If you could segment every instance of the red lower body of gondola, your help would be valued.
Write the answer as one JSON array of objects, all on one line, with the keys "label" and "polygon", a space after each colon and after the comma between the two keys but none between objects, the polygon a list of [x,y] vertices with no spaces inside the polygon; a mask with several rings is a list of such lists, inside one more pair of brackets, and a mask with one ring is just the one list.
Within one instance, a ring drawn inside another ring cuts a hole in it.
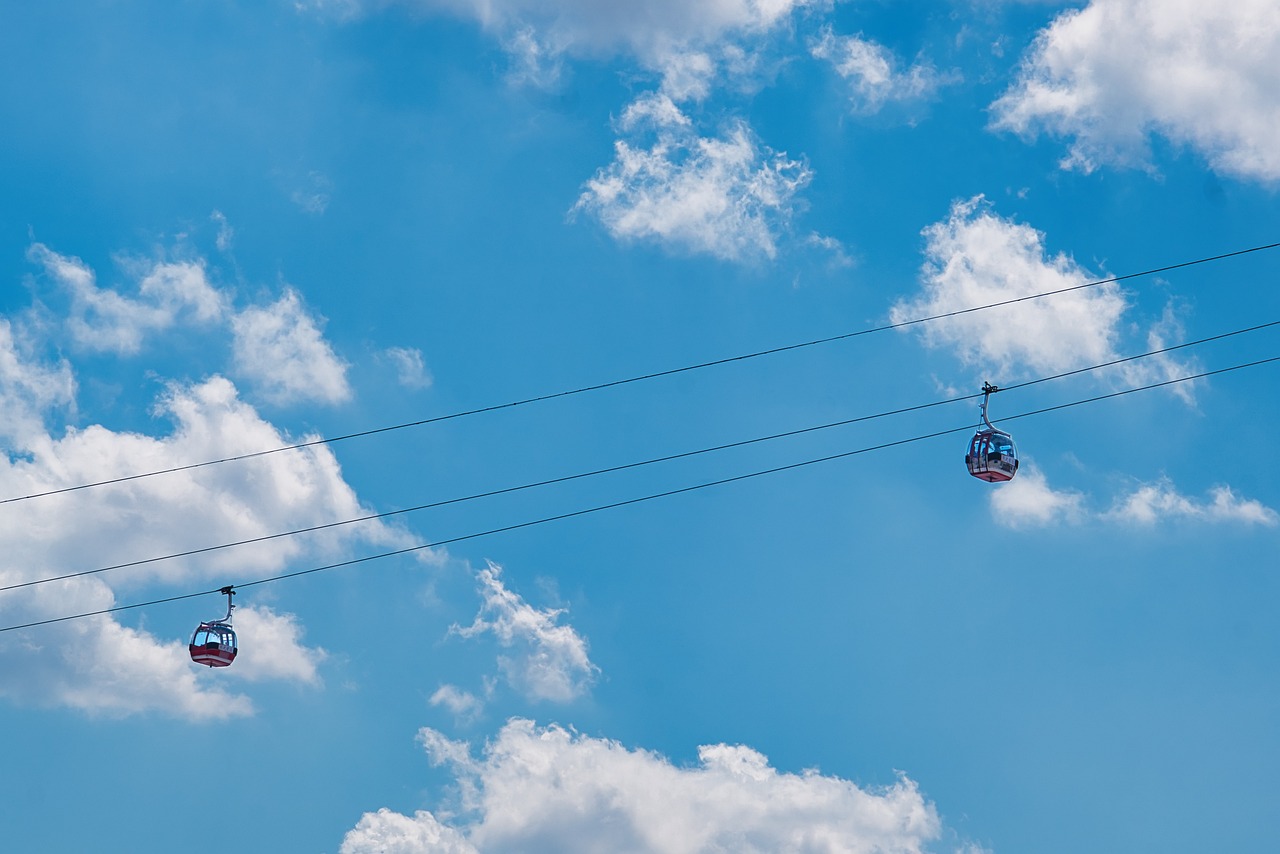
[{"label": "red lower body of gondola", "polygon": [[222,667],[229,666],[234,660],[236,656],[236,650],[228,650],[203,646],[189,645],[189,650],[191,657],[194,662],[212,667]]}]

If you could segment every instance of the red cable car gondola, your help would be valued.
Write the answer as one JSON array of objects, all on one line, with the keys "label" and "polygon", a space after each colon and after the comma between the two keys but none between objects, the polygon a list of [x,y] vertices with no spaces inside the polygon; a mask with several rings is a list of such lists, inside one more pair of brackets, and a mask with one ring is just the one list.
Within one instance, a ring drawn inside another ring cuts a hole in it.
[{"label": "red cable car gondola", "polygon": [[237,637],[231,625],[231,619],[234,608],[232,601],[234,590],[232,586],[227,586],[218,591],[228,596],[228,612],[224,619],[205,622],[201,622],[195,631],[189,644],[190,656],[194,662],[212,667],[227,667],[233,662],[237,654]]},{"label": "red cable car gondola", "polygon": [[1016,448],[1010,435],[994,427],[989,420],[987,413],[988,400],[991,394],[1000,389],[984,381],[983,391],[984,395],[980,410],[985,429],[979,429],[971,441],[965,461],[971,475],[987,482],[1002,482],[1011,480],[1015,475],[1019,466]]}]

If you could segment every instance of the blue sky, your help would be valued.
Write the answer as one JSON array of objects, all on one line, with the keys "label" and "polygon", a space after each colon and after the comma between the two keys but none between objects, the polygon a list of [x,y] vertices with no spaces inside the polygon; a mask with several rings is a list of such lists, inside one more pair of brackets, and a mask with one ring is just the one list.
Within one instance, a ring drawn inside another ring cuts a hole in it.
[{"label": "blue sky", "polygon": [[[0,634],[1,832],[7,850],[168,852],[227,843],[244,852],[885,851],[1270,850],[1276,796],[1280,504],[1275,363],[1011,421],[1018,414],[1280,355],[1275,327],[997,394],[990,414],[1019,440],[1022,470],[998,487],[969,478],[960,459],[979,412],[974,400],[384,519],[0,592],[0,628],[248,582],[948,430],[947,436],[242,590],[235,617],[242,652],[227,670],[196,668],[184,649],[193,627],[226,607],[216,594]],[[430,418],[968,308],[1277,242],[1280,18],[1272,1],[913,2],[480,0],[238,2],[7,4],[0,12],[0,499]],[[1279,320],[1275,249],[1009,306],[528,405],[236,462],[0,505],[0,587],[214,546],[970,395]]]}]

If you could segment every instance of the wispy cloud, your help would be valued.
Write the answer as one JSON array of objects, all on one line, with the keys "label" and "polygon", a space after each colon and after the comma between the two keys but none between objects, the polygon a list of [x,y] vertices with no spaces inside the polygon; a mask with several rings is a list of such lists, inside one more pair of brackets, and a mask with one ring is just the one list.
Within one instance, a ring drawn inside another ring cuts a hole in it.
[{"label": "wispy cloud", "polygon": [[94,272],[80,259],[57,253],[37,242],[28,251],[29,259],[41,265],[45,272],[70,298],[70,312],[65,322],[74,343],[84,349],[122,354],[137,354],[148,334],[169,329],[182,321],[193,324],[212,324],[223,317],[227,301],[224,295],[208,281],[204,265],[199,262],[135,262],[129,265],[138,277],[136,297],[98,286]]},{"label": "wispy cloud", "polygon": [[[594,56],[611,53],[626,53],[643,61],[670,51],[672,46],[712,44],[741,35],[765,32],[783,22],[796,10],[813,4],[812,0],[722,0],[712,3],[691,3],[686,0],[652,0],[642,3],[602,3],[590,0],[417,0],[416,6],[473,18],[501,38],[523,30],[555,52]],[[356,0],[329,1],[318,5],[349,11]]]},{"label": "wispy cloud", "polygon": [[472,693],[451,684],[444,684],[437,689],[428,700],[431,706],[442,706],[447,709],[459,719],[471,719],[478,715],[484,706],[484,700]]},{"label": "wispy cloud", "polygon": [[306,213],[319,216],[324,213],[328,207],[333,188],[332,182],[325,174],[312,170],[290,193],[290,200],[297,206]]},{"label": "wispy cloud", "polygon": [[393,347],[382,351],[382,357],[389,361],[396,370],[398,382],[404,387],[412,389],[422,389],[430,387],[434,380],[426,368],[422,352],[415,348]]},{"label": "wispy cloud", "polygon": [[837,35],[830,27],[824,27],[819,37],[810,42],[810,52],[814,57],[829,62],[848,85],[851,108],[854,113],[874,113],[889,103],[921,101],[932,97],[941,86],[955,82],[955,75],[942,75],[930,64],[917,62],[904,69],[899,69],[901,64],[887,48],[876,42],[862,37]]},{"label": "wispy cloud", "polygon": [[563,609],[536,609],[506,587],[501,578],[501,568],[491,563],[476,574],[481,584],[482,606],[473,623],[466,627],[455,626],[450,630],[461,637],[472,638],[484,634],[492,634],[502,647],[516,653],[499,657],[500,667],[510,684],[530,699],[568,702],[582,695],[588,688],[599,670],[589,659],[586,640],[570,626],[558,624]]},{"label": "wispy cloud", "polygon": [[215,245],[219,251],[225,252],[230,250],[234,237],[234,230],[223,213],[216,210],[211,214],[210,219],[218,225],[218,231],[215,240]]}]

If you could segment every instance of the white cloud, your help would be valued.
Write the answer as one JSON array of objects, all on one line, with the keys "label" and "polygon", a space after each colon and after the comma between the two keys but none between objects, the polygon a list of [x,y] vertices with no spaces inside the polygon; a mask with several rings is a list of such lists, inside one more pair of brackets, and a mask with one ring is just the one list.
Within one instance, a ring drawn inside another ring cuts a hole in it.
[{"label": "white cloud", "polygon": [[1011,481],[990,489],[989,500],[992,514],[997,523],[1010,528],[1044,526],[1060,522],[1076,522],[1084,517],[1083,494],[1073,491],[1058,491],[1050,487],[1044,474],[1030,460],[1022,459],[1016,477]]},{"label": "white cloud", "polygon": [[365,814],[355,828],[345,836],[339,854],[480,854],[458,831],[439,823],[429,811],[419,811],[411,818],[384,808],[374,813]]},{"label": "white cloud", "polygon": [[794,196],[813,176],[805,164],[759,143],[748,125],[740,119],[729,124],[721,137],[702,137],[667,94],[648,94],[629,106],[619,122],[620,130],[634,138],[615,142],[615,160],[589,180],[572,211],[584,211],[598,217],[609,233],[619,240],[646,240],[690,252],[710,254],[723,260],[738,261],[776,257],[778,233],[787,227],[797,204]]},{"label": "white cloud", "polygon": [[1218,486],[1210,490],[1210,500],[1200,501],[1180,494],[1169,480],[1162,480],[1155,483],[1142,485],[1127,495],[1119,498],[1107,515],[1115,520],[1146,525],[1151,525],[1163,520],[1189,520],[1205,522],[1231,522],[1273,527],[1280,523],[1280,514],[1257,501],[1238,498],[1229,486]]},{"label": "white cloud", "polygon": [[[241,649],[232,668],[212,675],[190,661],[186,638],[162,639],[140,629],[125,626],[105,615],[28,630],[23,634],[0,635],[0,656],[9,675],[0,694],[20,703],[37,706],[65,706],[93,715],[115,716],[158,711],[196,721],[219,720],[253,713],[251,699],[226,687],[228,677],[251,681],[288,680],[316,684],[315,662],[323,659],[325,652],[298,644],[299,629],[292,615],[276,615],[268,609],[249,607],[236,610],[234,621]],[[33,588],[27,598],[27,607],[4,611],[7,619],[18,613],[33,620],[105,608],[117,604],[109,588],[98,579],[76,579]],[[0,571],[6,583],[18,576]]]},{"label": "white cloud", "polygon": [[[0,522],[7,544],[7,558],[25,565],[99,565],[191,548],[193,538],[204,544],[235,541],[368,513],[342,478],[338,461],[325,445],[258,458],[250,463],[206,467],[104,487],[86,496],[61,496],[9,505]],[[28,459],[0,460],[0,476],[9,495],[21,495],[174,467],[196,460],[217,459],[295,443],[239,398],[233,385],[224,378],[214,377],[195,385],[171,385],[157,404],[156,414],[174,419],[174,430],[164,437],[115,432],[99,425],[69,429],[59,438],[44,437]],[[387,538],[389,528],[334,529],[301,538],[286,538],[183,560],[132,568],[120,574],[131,583],[197,577],[214,581],[232,570],[274,569],[312,547],[332,548],[354,536]]]},{"label": "white cloud", "polygon": [[218,232],[215,239],[215,244],[219,251],[226,252],[231,248],[234,236],[234,230],[230,225],[225,215],[218,210],[214,210],[209,218],[218,225]]},{"label": "white cloud", "polygon": [[319,172],[311,171],[303,182],[290,193],[290,200],[307,214],[322,215],[327,209],[333,187],[331,179]]},{"label": "white cloud", "polygon": [[482,606],[473,623],[467,627],[453,626],[451,632],[468,638],[487,633],[492,634],[504,648],[518,650],[517,656],[500,656],[500,665],[510,684],[530,699],[569,702],[586,691],[599,669],[589,659],[586,641],[570,626],[556,624],[564,609],[540,610],[532,607],[517,594],[507,589],[500,578],[501,568],[490,563],[476,574],[482,586]]},{"label": "white cloud", "polygon": [[941,76],[932,66],[918,62],[899,72],[897,60],[889,50],[879,43],[856,36],[836,36],[830,27],[824,27],[820,36],[811,43],[810,50],[813,57],[830,62],[841,77],[848,82],[853,112],[874,113],[889,102],[918,101],[931,97],[941,85],[951,82],[953,78]]},{"label": "white cloud", "polygon": [[691,121],[668,94],[664,93],[649,93],[642,95],[626,107],[618,124],[620,129],[627,132],[648,129],[692,129],[693,125]]},{"label": "white cloud", "polygon": [[1207,524],[1231,523],[1274,527],[1280,523],[1280,514],[1256,500],[1238,498],[1229,486],[1221,485],[1210,489],[1207,500],[1198,500],[1181,494],[1168,478],[1151,483],[1141,484],[1111,501],[1110,509],[1100,512],[1089,508],[1089,496],[1074,490],[1057,490],[1050,487],[1044,473],[1028,460],[1023,459],[1017,476],[1010,482],[990,488],[989,501],[993,519],[998,524],[1013,529],[1050,526],[1061,523],[1079,523],[1087,520],[1149,526],[1165,521],[1192,521]]},{"label": "white cloud", "polygon": [[279,300],[270,305],[245,309],[232,319],[234,342],[233,370],[248,380],[270,401],[281,404],[303,401],[314,401],[333,404],[349,400],[351,391],[346,378],[346,367],[322,336],[316,321],[305,309],[296,291],[288,289]]},{"label": "white cloud", "polygon": [[70,364],[64,360],[54,363],[42,363],[30,352],[33,348],[20,327],[16,329],[6,318],[0,318],[0,438],[10,449],[28,452],[44,442],[45,437],[42,429],[44,412],[54,408],[70,407],[74,402],[76,385]]},{"label": "white cloud", "polygon": [[171,328],[181,320],[194,324],[210,324],[220,319],[225,309],[226,298],[208,282],[202,262],[170,262],[134,263],[126,266],[138,277],[138,298],[131,298],[114,290],[98,287],[93,271],[81,259],[61,255],[38,243],[29,248],[28,257],[43,267],[47,275],[69,294],[71,305],[66,325],[74,342],[85,349],[126,354],[139,352],[146,334]]},{"label": "white cloud", "polygon": [[[11,318],[0,316],[0,441],[8,452],[0,455],[1,498],[13,498],[293,445],[297,441],[262,418],[228,379],[215,375],[197,383],[169,383],[152,410],[172,427],[159,435],[115,431],[99,424],[77,427],[76,381],[70,362],[41,357],[70,343],[105,353],[138,353],[149,336],[180,325],[221,336],[234,322],[240,367],[278,394],[346,394],[344,370],[291,290],[275,304],[233,315],[230,295],[209,284],[204,261],[126,260],[119,265],[131,287],[127,293],[100,287],[90,266],[36,243],[27,255],[67,299],[68,323],[54,317],[47,300]],[[365,516],[374,512],[360,503],[327,446],[318,445],[225,465],[202,467],[8,504],[0,518],[0,586],[42,582],[0,595],[0,627],[56,618],[130,602],[276,574],[290,561],[344,556],[353,542],[404,548],[417,540],[402,530],[373,521],[58,581],[45,579]],[[118,715],[154,711],[190,719],[212,719],[251,713],[249,698],[227,686],[270,680],[317,684],[325,650],[305,645],[299,619],[267,607],[243,594],[234,622],[241,639],[241,653],[229,671],[207,672],[188,660],[187,637],[161,637],[146,629],[146,613],[131,610],[0,634],[0,697],[27,705],[72,707],[88,713]],[[223,604],[191,600],[190,624],[222,614]]]},{"label": "white cloud", "polygon": [[676,51],[661,62],[662,74],[661,92],[674,101],[701,100],[709,96],[712,82],[716,74],[716,63],[708,53],[700,50]]},{"label": "white cloud", "polygon": [[485,702],[470,692],[449,684],[445,684],[435,691],[428,702],[433,706],[443,706],[459,718],[468,719],[477,716],[483,708]]},{"label": "white cloud", "polygon": [[[985,376],[999,383],[1104,363],[1120,357],[1116,349],[1127,304],[1117,284],[1111,283],[905,327],[922,335],[927,347],[950,347],[965,365],[981,367]],[[891,320],[897,323],[1074,287],[1101,279],[1063,254],[1046,257],[1043,234],[1030,227],[996,215],[981,196],[954,203],[947,219],[924,228],[926,240],[925,261],[921,272],[922,294],[913,300],[901,300],[891,309]],[[1166,355],[1120,365],[1116,372],[1128,382],[1154,381],[1185,373],[1188,366]],[[1175,322],[1168,313],[1148,340],[1159,343]]]},{"label": "white cloud", "polygon": [[507,76],[509,81],[518,85],[526,85],[548,90],[559,84],[563,74],[563,61],[561,55],[552,48],[540,41],[532,27],[520,27],[504,40],[504,47],[511,59],[512,64]]},{"label": "white cloud", "polygon": [[[760,68],[764,38],[783,29],[796,13],[810,7],[826,8],[831,0],[715,0],[701,3],[684,0],[647,0],[641,3],[606,3],[595,0],[399,0],[402,4],[475,21],[504,46],[512,60],[508,80],[544,88],[556,85],[562,77],[565,58],[594,59],[624,54],[662,77],[664,92],[677,100],[706,98],[712,80],[720,75],[739,81],[751,78]],[[297,8],[343,19],[388,5],[395,0],[310,0],[296,3]]]},{"label": "white cloud", "polygon": [[[941,314],[1082,284],[1095,278],[1063,254],[1046,259],[1042,233],[994,214],[981,196],[955,203],[947,220],[926,227],[926,261],[921,273],[923,294],[914,301],[897,303],[890,314],[894,323]],[[929,347],[950,346],[966,365],[978,365],[999,376],[1056,372],[1084,364],[1104,362],[1113,357],[1117,326],[1126,306],[1117,286],[1110,284],[1039,300],[947,318],[908,328],[918,330]]]},{"label": "white cloud", "polygon": [[1217,173],[1266,181],[1280,181],[1280,79],[1280,6],[1272,0],[1235,0],[1223,4],[1195,0],[1093,0],[1086,8],[1062,13],[1038,37],[1024,60],[1016,82],[992,106],[994,127],[1033,137],[1039,131],[1074,138],[1062,166],[1090,171],[1101,164],[1146,165],[1149,135],[1157,133],[1199,151]]},{"label": "white cloud", "polygon": [[431,374],[427,371],[421,351],[415,348],[392,347],[383,351],[383,355],[396,368],[398,381],[402,386],[412,389],[422,389],[430,387],[433,381]]},{"label": "white cloud", "polygon": [[[0,559],[1,586],[367,515],[327,446],[316,446],[241,463],[194,469],[80,492],[9,504],[0,516],[0,539],[7,545]],[[227,679],[205,675],[187,659],[186,638],[160,638],[107,615],[0,635],[0,665],[10,677],[0,681],[0,696],[32,705],[62,705],[110,715],[152,710],[194,719],[249,713],[248,698],[227,689]],[[239,399],[230,381],[216,377],[192,386],[171,385],[156,411],[175,420],[173,432],[163,437],[114,432],[98,425],[28,438],[29,456],[15,459],[0,455],[0,480],[11,497],[291,444],[291,440]],[[375,522],[332,530],[11,591],[0,598],[0,625],[11,625],[113,606],[117,591],[128,591],[132,602],[161,586],[186,592],[195,584],[235,583],[277,572],[289,561],[340,553],[353,541],[404,546],[408,536]],[[261,606],[242,596],[235,618],[242,649],[229,677],[314,683],[325,651],[303,646],[297,619]],[[222,603],[215,598],[192,604],[191,624],[218,616]]]},{"label": "white cloud", "polygon": [[804,244],[827,253],[831,266],[838,268],[846,268],[854,266],[854,261],[846,252],[844,246],[837,238],[827,235],[822,235],[816,232],[811,232],[805,239]]},{"label": "white cloud", "polygon": [[924,800],[915,783],[903,776],[888,788],[864,789],[847,780],[809,770],[799,774],[783,773],[771,767],[766,757],[749,747],[723,744],[702,746],[696,767],[680,768],[653,752],[629,749],[614,741],[576,734],[554,725],[541,729],[528,720],[512,719],[487,746],[479,760],[472,759],[466,747],[426,728],[419,735],[434,763],[449,765],[458,779],[465,823],[445,824],[429,811],[420,811],[411,818],[385,810],[366,814],[342,842],[341,854],[503,851],[550,852],[626,851],[677,854],[712,851],[759,852],[920,852],[942,833],[935,808]]},{"label": "white cloud", "polygon": [[268,607],[248,605],[235,608],[233,624],[238,636],[239,651],[229,675],[249,681],[288,680],[317,685],[319,681],[317,666],[327,658],[326,650],[305,646],[301,642],[303,628],[294,615],[277,613]]},{"label": "white cloud", "polygon": [[810,0],[718,0],[693,3],[682,0],[651,0],[641,3],[602,3],[597,0],[417,0],[417,6],[447,11],[479,21],[487,29],[502,35],[525,29],[538,34],[538,38],[557,52],[589,56],[621,52],[629,53],[643,60],[667,53],[673,46],[711,44],[738,36],[764,32],[784,22],[795,10],[811,5]]},{"label": "white cloud", "polygon": [[[233,311],[232,296],[209,283],[204,260],[176,262],[160,261],[126,261],[120,266],[138,284],[136,297],[98,286],[93,270],[78,258],[61,255],[37,243],[27,253],[70,298],[69,316],[52,331],[59,335],[63,329],[80,349],[126,355],[140,352],[148,336],[180,326],[220,331],[229,327],[233,337],[232,372],[250,382],[268,401],[279,404],[310,401],[334,404],[350,399],[345,365],[321,334],[319,321],[307,312],[297,291],[288,288],[274,303]],[[431,383],[423,367],[413,364],[415,351],[397,349],[389,353],[406,383]],[[218,237],[219,247],[231,239],[224,217],[215,212],[213,219],[223,225]]]},{"label": "white cloud", "polygon": [[[251,700],[220,687],[217,679],[208,679],[189,660],[185,639],[160,640],[142,630],[126,627],[105,615],[0,635],[0,657],[7,677],[0,681],[0,696],[29,706],[65,706],[94,715],[117,716],[156,710],[191,720],[216,720],[252,713]],[[40,586],[26,591],[6,593],[0,617],[7,624],[112,607],[116,603],[108,586],[96,578],[82,578]],[[22,576],[9,565],[0,570],[0,581],[8,585]]]}]

